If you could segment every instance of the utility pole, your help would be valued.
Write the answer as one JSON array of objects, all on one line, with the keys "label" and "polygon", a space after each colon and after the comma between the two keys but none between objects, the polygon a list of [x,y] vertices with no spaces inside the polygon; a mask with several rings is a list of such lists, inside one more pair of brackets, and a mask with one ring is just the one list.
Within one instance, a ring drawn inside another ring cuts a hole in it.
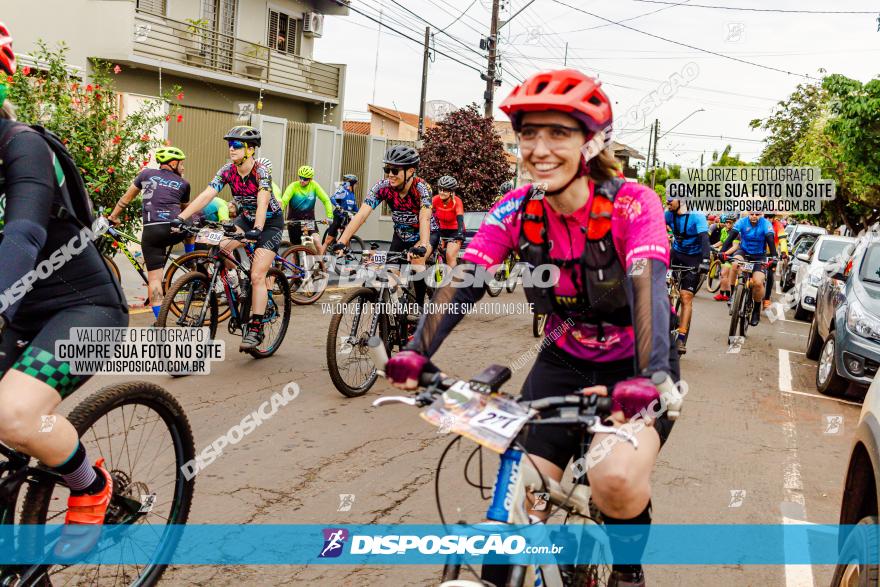
[{"label": "utility pole", "polygon": [[484,95],[485,104],[484,115],[488,118],[492,118],[494,107],[494,92],[495,86],[500,84],[500,79],[496,85],[497,38],[498,38],[499,0],[493,0],[491,21],[490,28],[490,35],[486,43],[488,51],[488,62],[487,73],[481,76],[486,82],[486,89]]},{"label": "utility pole", "polygon": [[567,67],[567,60],[568,46],[568,42],[566,42],[565,45],[564,63],[564,67]]},{"label": "utility pole", "polygon": [[430,27],[426,27],[425,32],[423,64],[421,91],[421,96],[418,129],[418,140],[421,141],[424,135],[425,119],[427,82],[428,78],[428,68],[430,52]]},{"label": "utility pole", "polygon": [[645,179],[647,183],[648,174],[651,168],[652,146],[654,136],[653,135],[653,124],[649,133],[649,140],[648,151],[646,161]]},{"label": "utility pole", "polygon": [[654,183],[657,178],[657,140],[660,135],[660,119],[655,117],[654,122],[654,159],[653,170],[651,173],[651,189],[654,189]]}]

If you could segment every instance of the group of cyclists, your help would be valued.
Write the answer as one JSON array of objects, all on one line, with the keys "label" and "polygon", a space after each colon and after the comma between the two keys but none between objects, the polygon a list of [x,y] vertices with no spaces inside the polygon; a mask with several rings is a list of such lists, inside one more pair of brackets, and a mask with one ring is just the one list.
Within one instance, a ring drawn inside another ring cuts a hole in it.
[{"label": "group of cyclists", "polygon": [[[646,185],[624,181],[611,147],[613,119],[611,102],[598,81],[572,68],[535,74],[514,89],[501,105],[518,137],[523,167],[534,183],[504,190],[462,256],[462,273],[434,293],[435,311],[423,312],[408,348],[392,356],[384,369],[391,384],[404,389],[415,389],[422,374],[440,369],[430,360],[468,310],[483,296],[488,271],[513,253],[530,265],[554,264],[560,277],[552,288],[523,285],[535,311],[548,315],[547,330],[563,332],[541,350],[521,389],[522,397],[531,400],[570,393],[607,395],[614,386],[612,425],[621,426],[661,397],[651,377],[661,372],[679,381],[679,353],[684,353],[700,272],[706,272],[712,249],[735,264],[726,271],[719,300],[726,299],[736,275],[735,260],[763,261],[778,254],[773,223],[755,213],[710,229],[704,216],[688,211],[683,201],[669,200],[665,214],[659,196]],[[359,178],[347,174],[332,198],[315,181],[312,166],[299,167],[296,180],[283,193],[272,183],[271,162],[257,158],[262,136],[256,128],[237,125],[224,135],[229,160],[195,198],[184,176],[185,155],[178,147],[163,147],[154,154],[160,168],[142,170],[108,217],[113,222],[140,193],[143,204],[143,253],[148,268],[150,302],[155,313],[162,302],[161,276],[167,247],[183,240],[182,227],[202,218],[223,222],[232,219],[237,230],[257,247],[250,266],[253,310],[239,349],[252,349],[262,341],[262,318],[268,302],[266,276],[283,238],[285,206],[288,220],[314,219],[314,204],[320,200],[332,225],[319,251],[344,249],[375,208],[386,202],[394,224],[390,252],[417,250],[408,261],[418,269],[442,239],[447,240],[447,263],[455,266],[464,237],[463,207],[455,177],[443,176],[432,186],[418,175],[420,156],[414,147],[398,145],[386,150],[382,179],[368,189],[360,208],[353,192]],[[69,364],[54,357],[54,343],[76,327],[123,327],[130,323],[125,296],[93,243],[51,274],[36,280],[24,298],[0,311],[0,442],[38,459],[63,476],[70,489],[65,532],[103,523],[113,483],[101,460],[92,464],[70,423],[59,415],[52,431],[40,433],[40,416],[54,413],[60,402],[90,378],[70,375]],[[17,121],[0,81],[0,292],[5,292],[78,232],[71,216],[58,213],[70,199],[71,178],[62,173],[55,154],[40,134]],[[635,525],[647,526],[652,520],[651,472],[674,424],[664,413],[636,434],[639,448],[623,442],[587,472],[593,500],[609,533]],[[546,426],[527,432],[521,442],[543,476],[559,481],[581,440],[566,428]],[[669,336],[674,317],[666,292],[666,274],[671,264],[694,268],[682,281],[682,308],[676,340]],[[640,564],[613,564],[610,585],[634,586],[646,584]],[[0,69],[11,77],[16,68],[10,33],[0,24]],[[483,565],[483,579],[502,586],[510,569],[502,565]],[[550,515],[528,495],[529,514],[536,523]],[[756,269],[754,300],[764,299],[764,281]],[[423,279],[415,283],[417,300],[424,301],[428,288]],[[228,185],[233,199],[228,203],[217,196]],[[241,247],[241,240],[225,239],[222,247]],[[296,244],[301,236],[291,225],[288,238]],[[637,547],[643,550],[648,537],[639,534]],[[593,442],[600,445],[608,434],[596,434]]]}]

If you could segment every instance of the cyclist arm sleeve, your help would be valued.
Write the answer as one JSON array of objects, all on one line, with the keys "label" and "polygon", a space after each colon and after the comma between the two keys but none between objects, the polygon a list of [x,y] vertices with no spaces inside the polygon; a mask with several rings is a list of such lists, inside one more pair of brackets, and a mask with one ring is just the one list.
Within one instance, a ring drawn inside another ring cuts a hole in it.
[{"label": "cyclist arm sleeve", "polygon": [[734,228],[728,232],[727,238],[721,248],[723,252],[724,251],[728,250],[733,243],[737,238],[739,234],[738,230]]},{"label": "cyclist arm sleeve", "polygon": [[315,191],[318,198],[324,205],[326,215],[328,219],[333,220],[334,208],[330,199],[327,194],[320,185],[315,182]]},{"label": "cyclist arm sleeve", "polygon": [[455,266],[453,282],[440,288],[431,301],[434,307],[442,308],[440,312],[423,314],[413,339],[407,346],[407,350],[413,350],[430,358],[434,354],[451,331],[483,296],[485,292],[484,284],[492,279],[486,267],[465,263]]},{"label": "cyclist arm sleeve", "polygon": [[289,202],[293,196],[296,185],[296,182],[293,182],[287,186],[281,197],[281,203],[284,208],[287,208]]},{"label": "cyclist arm sleeve", "polygon": [[633,271],[631,266],[627,268],[626,293],[631,310],[635,341],[636,373],[649,375],[659,371],[669,372],[670,328],[670,309],[665,278],[667,267],[664,262],[654,259],[645,259],[645,268],[641,271]]},{"label": "cyclist arm sleeve", "polygon": [[[0,314],[4,315],[8,322],[12,322],[23,297],[32,285],[21,279],[33,270],[40,252],[46,241],[48,224],[55,195],[55,180],[53,159],[47,143],[37,133],[21,132],[9,142],[6,149],[4,165],[6,192],[5,223],[0,244],[0,259],[4,259],[0,273],[0,291],[5,293],[0,299]],[[12,286],[20,282],[26,284],[25,288]]]},{"label": "cyclist arm sleeve", "polygon": [[704,232],[700,234],[701,241],[702,257],[704,259],[708,259],[710,255],[710,246],[708,233]]},{"label": "cyclist arm sleeve", "polygon": [[770,252],[770,256],[777,257],[777,251],[775,241],[775,237],[772,232],[768,232],[765,236],[765,242],[766,242]]}]

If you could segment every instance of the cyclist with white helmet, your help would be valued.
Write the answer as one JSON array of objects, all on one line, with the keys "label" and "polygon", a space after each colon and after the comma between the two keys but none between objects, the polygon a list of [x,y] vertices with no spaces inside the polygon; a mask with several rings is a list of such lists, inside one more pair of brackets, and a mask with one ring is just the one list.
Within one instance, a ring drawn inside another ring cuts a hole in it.
[{"label": "cyclist with white helmet", "polygon": [[439,226],[437,240],[438,245],[441,238],[447,240],[446,253],[446,263],[450,268],[456,265],[459,251],[464,240],[464,222],[463,218],[464,212],[462,199],[456,194],[458,183],[454,177],[446,175],[437,180],[438,195],[433,197],[434,218]]},{"label": "cyclist with white helmet", "polygon": [[[186,206],[189,201],[191,188],[189,182],[183,178],[185,154],[180,148],[166,146],[158,149],[154,155],[160,169],[145,168],[139,173],[123,196],[118,201],[107,220],[117,225],[119,215],[138,195],[142,193],[142,208],[143,230],[141,240],[141,247],[147,271],[149,296],[154,316],[158,318],[163,299],[162,277],[168,248],[183,241],[188,235],[171,232],[170,223]],[[194,251],[194,246],[188,243],[185,247],[186,252]]]},{"label": "cyclist with white helmet", "polygon": [[[327,219],[332,221],[334,217],[333,207],[329,197],[318,182],[314,180],[314,170],[311,166],[303,165],[298,170],[298,180],[288,185],[282,196],[282,205],[287,208],[287,220],[315,220],[315,209],[316,199],[320,200],[324,206]],[[302,237],[302,228],[301,224],[288,225],[289,241],[295,245],[300,244]]]}]

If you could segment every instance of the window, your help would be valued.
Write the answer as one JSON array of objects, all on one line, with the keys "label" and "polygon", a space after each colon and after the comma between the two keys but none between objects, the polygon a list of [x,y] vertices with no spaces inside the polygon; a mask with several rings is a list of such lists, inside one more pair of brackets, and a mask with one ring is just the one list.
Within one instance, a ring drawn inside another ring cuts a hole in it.
[{"label": "window", "polygon": [[136,9],[143,11],[164,16],[166,15],[167,5],[167,0],[136,0]]},{"label": "window", "polygon": [[268,34],[267,45],[271,48],[282,53],[294,55],[298,54],[297,39],[298,20],[287,14],[269,9],[269,16]]}]

